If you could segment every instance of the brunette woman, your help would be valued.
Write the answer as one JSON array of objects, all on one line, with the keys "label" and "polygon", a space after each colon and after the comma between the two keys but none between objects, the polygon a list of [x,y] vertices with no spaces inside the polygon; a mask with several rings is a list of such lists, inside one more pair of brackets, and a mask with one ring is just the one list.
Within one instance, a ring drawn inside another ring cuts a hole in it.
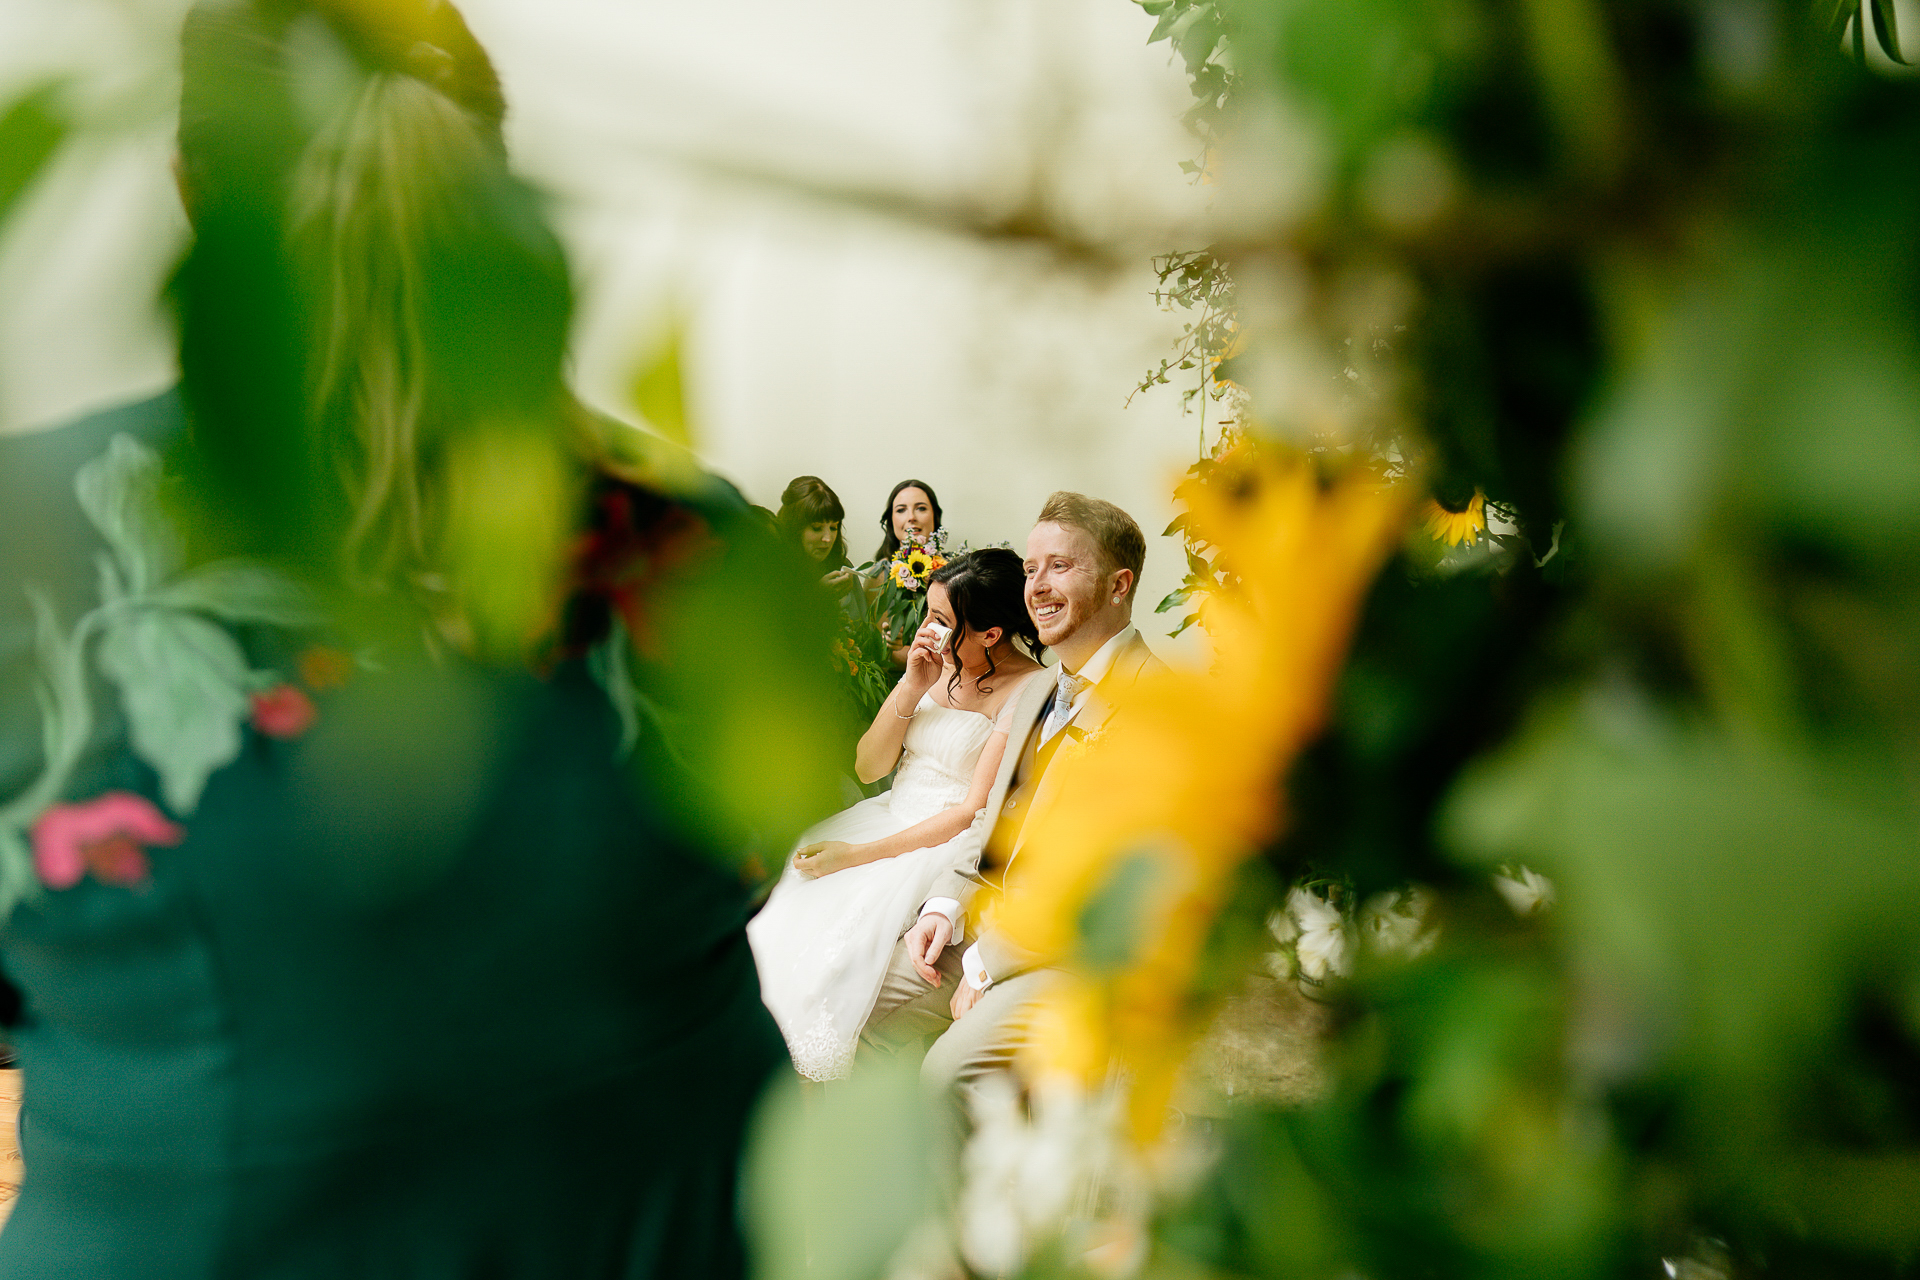
[{"label": "brunette woman", "polygon": [[845,514],[844,506],[833,490],[820,477],[801,476],[791,480],[782,493],[777,522],[782,538],[798,546],[807,558],[826,569],[820,581],[844,602],[857,590],[858,576],[851,566],[843,529]]}]

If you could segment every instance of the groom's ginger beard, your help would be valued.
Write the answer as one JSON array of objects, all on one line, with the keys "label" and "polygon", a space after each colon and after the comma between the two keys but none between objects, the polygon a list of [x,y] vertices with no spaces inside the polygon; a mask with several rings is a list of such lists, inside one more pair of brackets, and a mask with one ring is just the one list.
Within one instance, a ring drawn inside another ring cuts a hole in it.
[{"label": "groom's ginger beard", "polygon": [[1044,645],[1052,649],[1066,670],[1076,672],[1110,638],[1130,624],[1133,573],[1125,569],[1106,571],[1099,549],[1091,536],[1081,529],[1052,522],[1036,524],[1028,537],[1024,599]]}]

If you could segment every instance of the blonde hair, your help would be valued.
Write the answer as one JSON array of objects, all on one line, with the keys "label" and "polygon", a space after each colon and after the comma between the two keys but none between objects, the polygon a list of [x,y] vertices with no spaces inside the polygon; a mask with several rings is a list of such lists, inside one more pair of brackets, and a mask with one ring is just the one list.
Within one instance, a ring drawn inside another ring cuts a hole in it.
[{"label": "blonde hair", "polygon": [[1133,579],[1126,592],[1129,596],[1137,589],[1145,558],[1146,544],[1142,531],[1130,515],[1113,503],[1070,491],[1056,491],[1046,501],[1035,523],[1053,523],[1080,530],[1093,541],[1101,557],[1103,571],[1110,574],[1122,568],[1132,571]]},{"label": "blonde hair", "polygon": [[433,420],[450,410],[435,393],[423,311],[429,242],[473,169],[491,162],[493,148],[479,121],[436,90],[407,74],[370,73],[342,111],[319,128],[293,169],[291,234],[312,284],[310,410],[325,429],[351,509],[343,551],[353,572],[374,577],[427,562],[433,517],[422,477],[432,467],[422,455],[449,424]]},{"label": "blonde hair", "polygon": [[344,503],[340,558],[349,579],[369,588],[392,578],[431,579],[449,502],[448,452],[475,427],[507,421],[536,423],[586,442],[595,434],[565,390],[562,374],[571,296],[564,259],[528,192],[507,171],[501,127],[506,108],[493,67],[454,6],[444,0],[318,0],[296,9],[261,0],[202,0],[188,16],[182,38],[181,169],[190,207],[205,193],[256,204],[282,190],[287,201],[277,211],[303,326],[304,406],[319,458],[335,473]]}]

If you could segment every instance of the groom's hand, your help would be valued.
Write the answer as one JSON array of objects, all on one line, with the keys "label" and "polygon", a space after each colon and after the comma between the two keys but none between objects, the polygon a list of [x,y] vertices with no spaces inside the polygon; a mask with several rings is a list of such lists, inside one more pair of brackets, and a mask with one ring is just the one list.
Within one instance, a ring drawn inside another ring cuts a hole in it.
[{"label": "groom's hand", "polygon": [[957,984],[957,988],[950,1002],[950,1012],[953,1019],[958,1022],[978,1001],[984,993],[982,989],[975,987],[963,977]]},{"label": "groom's hand", "polygon": [[940,911],[930,911],[923,914],[906,936],[908,956],[919,976],[931,986],[938,987],[942,976],[934,966],[951,938],[952,922]]}]

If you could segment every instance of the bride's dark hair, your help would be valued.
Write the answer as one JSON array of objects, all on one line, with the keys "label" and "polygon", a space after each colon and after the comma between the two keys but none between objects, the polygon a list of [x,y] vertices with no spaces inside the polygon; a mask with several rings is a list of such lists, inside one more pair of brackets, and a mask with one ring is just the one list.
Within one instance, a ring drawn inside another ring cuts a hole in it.
[{"label": "bride's dark hair", "polygon": [[[1006,548],[986,548],[955,558],[933,574],[929,582],[942,584],[948,594],[955,623],[947,650],[956,655],[955,671],[948,684],[950,697],[964,674],[957,660],[958,646],[970,632],[983,632],[1000,627],[1004,638],[1023,650],[1037,662],[1045,649],[1024,603],[1024,567],[1020,556]],[[990,649],[987,654],[988,669],[977,683],[982,693],[992,692],[986,682],[997,669]]]}]

